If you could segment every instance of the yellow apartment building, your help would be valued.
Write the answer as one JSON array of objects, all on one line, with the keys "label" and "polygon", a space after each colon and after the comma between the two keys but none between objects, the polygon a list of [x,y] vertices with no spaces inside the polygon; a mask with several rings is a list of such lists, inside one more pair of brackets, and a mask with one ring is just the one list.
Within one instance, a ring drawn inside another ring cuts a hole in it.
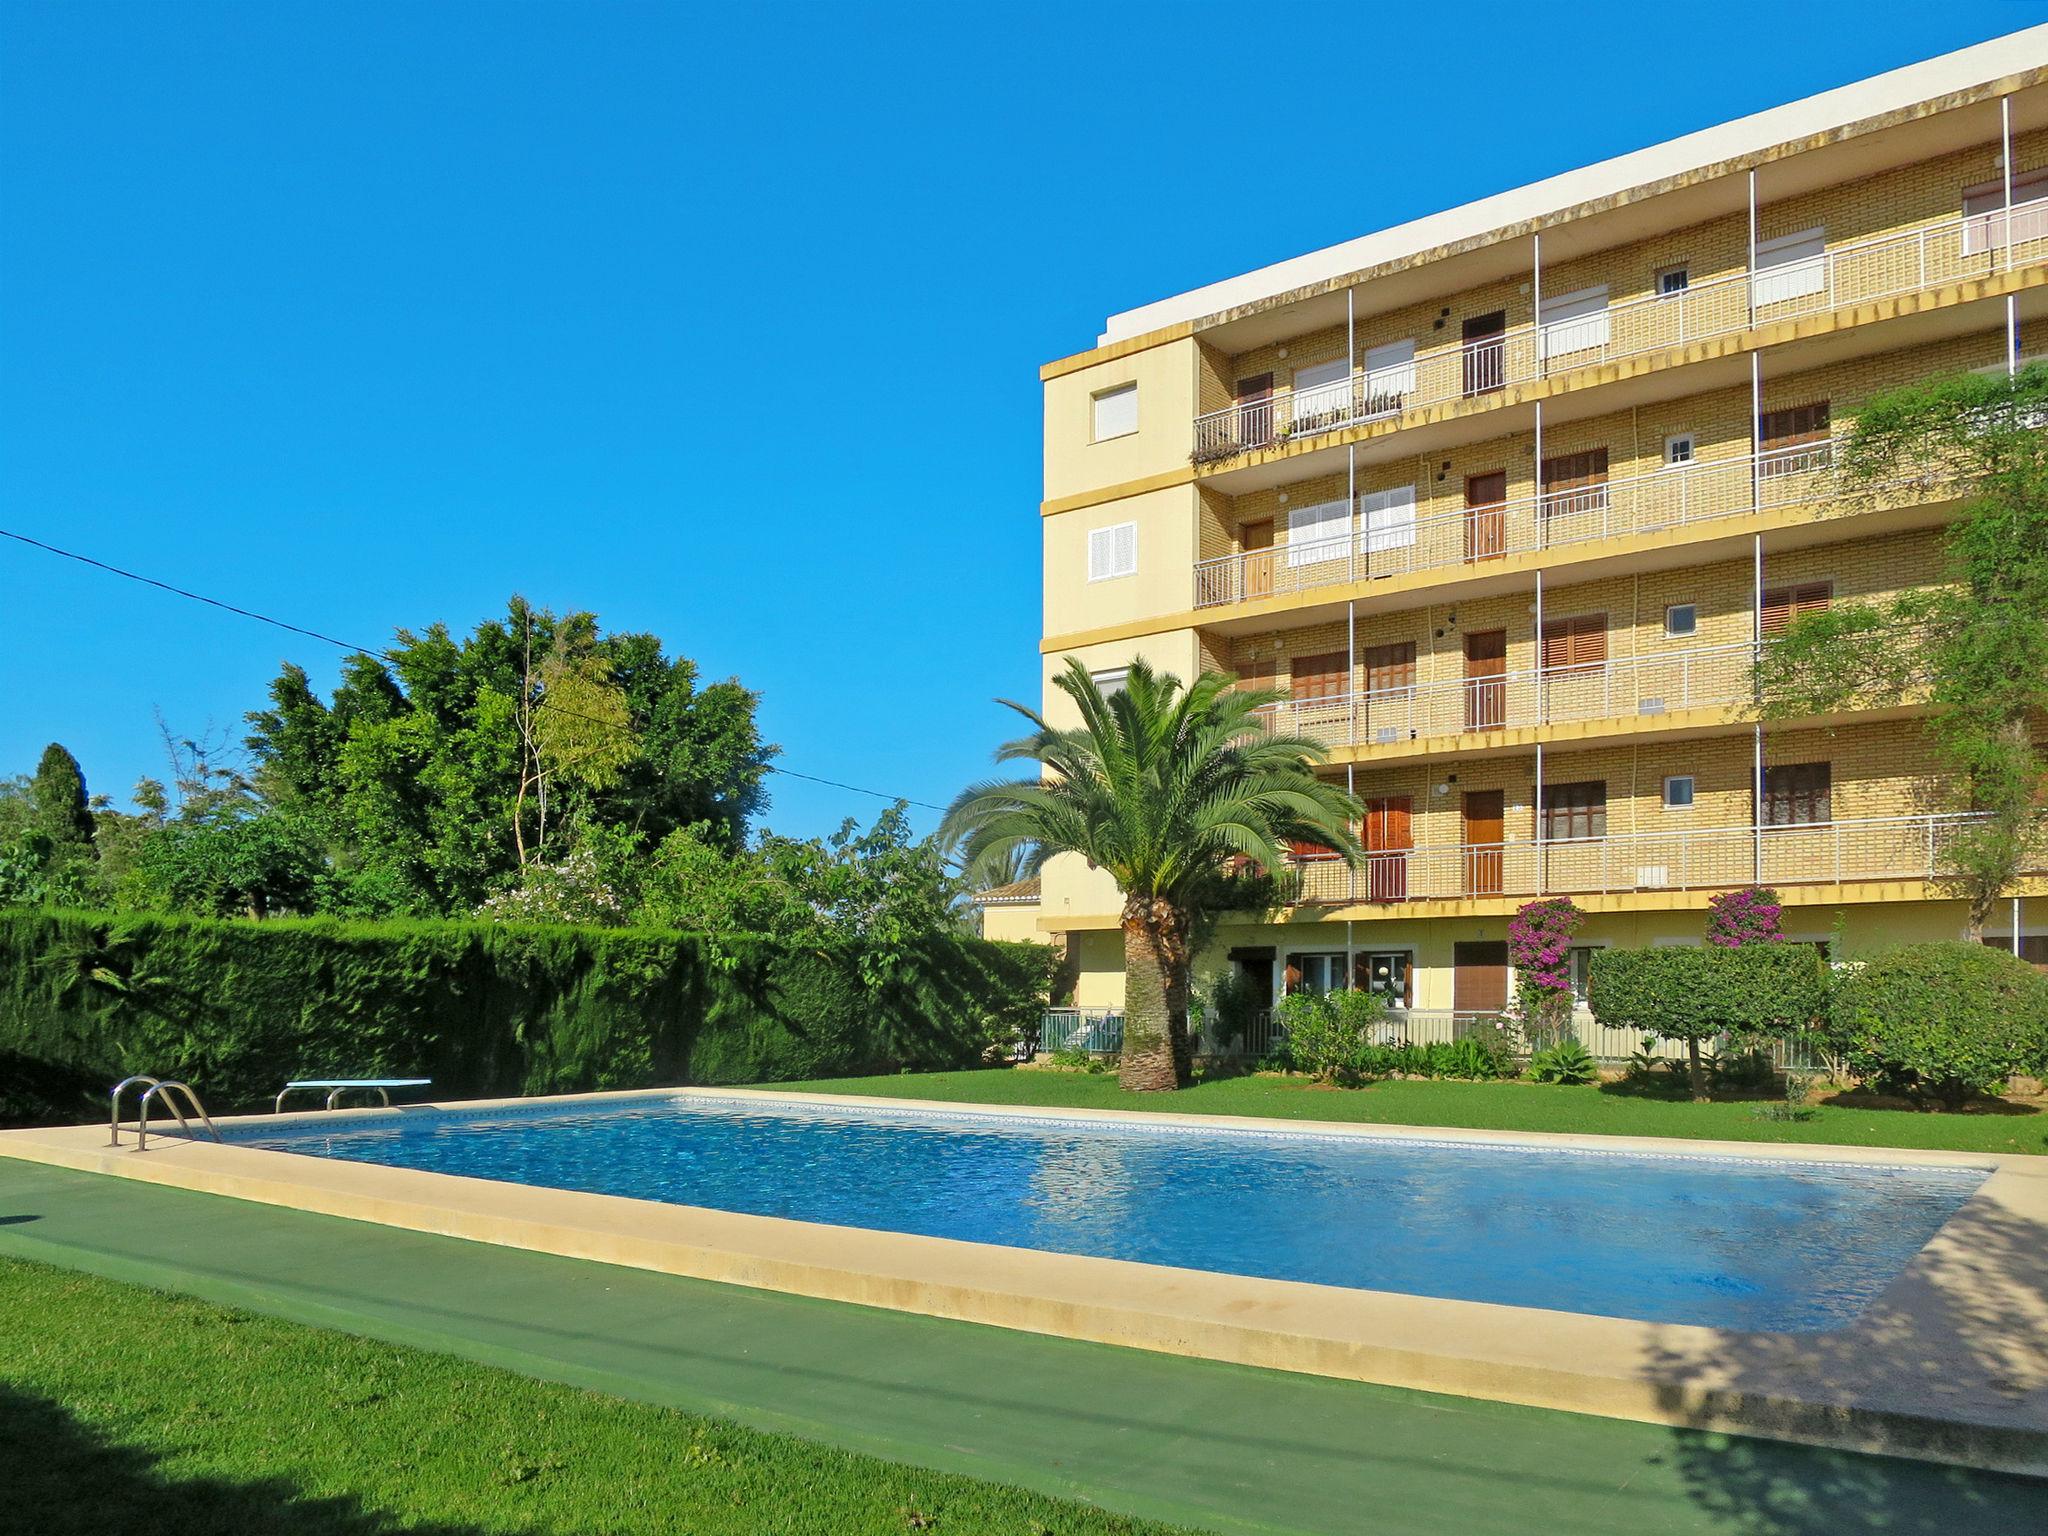
[{"label": "yellow apartment building", "polygon": [[[1710,895],[1756,882],[1782,890],[1790,936],[1864,948],[1892,939],[1963,936],[1964,908],[1930,881],[1962,810],[1929,755],[1914,700],[1821,719],[1762,722],[1751,667],[1761,640],[1802,610],[1940,580],[1942,531],[1956,504],[1939,482],[1902,485],[1849,504],[1833,490],[1832,449],[1872,392],[1957,369],[2007,370],[2048,351],[2048,28],[2035,28],[1111,316],[1093,348],[1044,365],[1044,669],[1048,718],[1074,723],[1051,675],[1077,656],[1107,689],[1136,656],[1185,678],[1212,667],[1286,692],[1273,724],[1328,744],[1327,771],[1361,798],[1367,863],[1355,870],[1301,849],[1298,900],[1283,910],[1224,922],[1197,962],[1198,982],[1236,965],[1270,991],[1368,984],[1417,1012],[1489,1011],[1507,1001],[1506,923],[1518,904],[1568,893],[1588,912],[1584,947],[1699,941]],[[1067,938],[1082,1008],[1122,1004],[1119,895],[1107,877],[1066,856],[1047,865],[1034,909],[1007,906],[1006,921]],[[2047,890],[2036,876],[2007,904],[1990,939],[2048,961]]]}]

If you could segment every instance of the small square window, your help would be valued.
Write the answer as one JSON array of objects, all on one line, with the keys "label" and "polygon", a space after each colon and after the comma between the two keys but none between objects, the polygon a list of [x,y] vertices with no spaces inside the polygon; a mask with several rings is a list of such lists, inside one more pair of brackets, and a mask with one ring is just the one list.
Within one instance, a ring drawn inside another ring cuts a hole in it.
[{"label": "small square window", "polygon": [[1683,263],[1661,269],[1655,273],[1655,291],[1660,296],[1672,296],[1684,293],[1689,287],[1689,267]]},{"label": "small square window", "polygon": [[1667,636],[1691,636],[1697,633],[1697,604],[1688,603],[1669,605],[1666,610],[1665,629]]},{"label": "small square window", "polygon": [[1668,465],[1691,463],[1694,459],[1696,447],[1694,434],[1690,433],[1669,435],[1665,441],[1664,462]]},{"label": "small square window", "polygon": [[1138,398],[1137,385],[1132,383],[1095,394],[1092,398],[1093,441],[1100,441],[1133,434],[1138,430]]},{"label": "small square window", "polygon": [[1695,777],[1691,775],[1667,776],[1663,781],[1663,805],[1667,810],[1688,809],[1694,804],[1695,788]]},{"label": "small square window", "polygon": [[1127,683],[1129,668],[1125,666],[1095,671],[1091,673],[1091,680],[1099,693],[1105,698],[1124,691]]},{"label": "small square window", "polygon": [[1137,524],[1133,521],[1089,531],[1088,540],[1088,580],[1092,582],[1132,576],[1137,570]]}]

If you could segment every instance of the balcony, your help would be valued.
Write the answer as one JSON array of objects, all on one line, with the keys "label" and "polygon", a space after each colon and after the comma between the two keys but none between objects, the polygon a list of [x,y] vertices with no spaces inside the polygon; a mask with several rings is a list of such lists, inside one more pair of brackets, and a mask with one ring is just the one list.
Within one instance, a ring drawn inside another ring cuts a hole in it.
[{"label": "balcony", "polygon": [[1661,466],[1646,474],[1417,517],[1412,510],[1368,514],[1367,526],[1319,540],[1197,561],[1194,571],[1195,606],[1205,608],[1332,588],[1399,574],[1480,565],[1487,561],[1605,539],[1661,532],[1763,510],[1814,503],[1833,490],[1833,442],[1821,441],[1730,457]]},{"label": "balcony", "polygon": [[2029,202],[2013,209],[2009,243],[2003,211],[1962,216],[1917,229],[1809,251],[1796,242],[1772,242],[1781,249],[1752,273],[1737,272],[1669,293],[1643,296],[1429,351],[1395,367],[1354,370],[1349,379],[1243,400],[1196,417],[1192,460],[1197,466],[1224,462],[1244,454],[1586,368],[1650,354],[1836,308],[1993,274],[2048,259],[2048,202]]},{"label": "balcony", "polygon": [[1479,678],[1452,678],[1369,690],[1348,696],[1289,699],[1261,711],[1261,719],[1273,733],[1307,736],[1330,746],[1386,745],[1448,737],[1481,738],[1494,732],[1563,722],[1655,717],[1698,708],[1743,705],[1753,700],[1756,645],[1746,641],[1613,657],[1603,662],[1514,671]]},{"label": "balcony", "polygon": [[[1291,868],[1299,887],[1292,904],[1320,906],[1722,889],[1755,883],[1788,886],[1891,880],[1930,880],[1943,873],[1945,852],[1959,832],[1983,818],[1961,814],[1850,820],[1787,826],[1727,826],[1541,842],[1534,840],[1371,851],[1356,870],[1336,860],[1301,860]],[[2048,873],[2048,858],[2038,849],[2027,873]]]}]

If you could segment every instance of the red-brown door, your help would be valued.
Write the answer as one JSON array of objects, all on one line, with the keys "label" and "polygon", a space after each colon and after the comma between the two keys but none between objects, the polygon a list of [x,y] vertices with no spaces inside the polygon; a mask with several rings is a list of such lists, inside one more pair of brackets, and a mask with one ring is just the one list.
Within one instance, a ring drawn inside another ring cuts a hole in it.
[{"label": "red-brown door", "polygon": [[1402,795],[1366,799],[1363,835],[1368,867],[1368,900],[1376,902],[1396,902],[1406,900],[1408,855],[1412,847],[1412,796]]},{"label": "red-brown door", "polygon": [[1507,647],[1505,629],[1467,633],[1465,640],[1465,726],[1468,731],[1487,731],[1501,729],[1505,720]]},{"label": "red-brown door", "polygon": [[1502,852],[1504,837],[1504,792],[1500,790],[1468,790],[1463,793],[1463,840],[1465,847],[1465,893],[1469,896],[1489,896],[1502,894]]},{"label": "red-brown door", "polygon": [[1243,549],[1244,575],[1243,598],[1251,600],[1272,596],[1274,584],[1274,523],[1267,519],[1242,525],[1240,532]]},{"label": "red-brown door", "polygon": [[1506,549],[1506,471],[1500,470],[1466,477],[1465,559],[1468,563],[1505,557]]},{"label": "red-brown door", "polygon": [[1506,1009],[1508,991],[1508,963],[1507,947],[1505,941],[1460,941],[1454,943],[1454,1011],[1461,1015],[1495,1014]]},{"label": "red-brown door", "polygon": [[1271,443],[1273,435],[1273,374],[1269,372],[1237,381],[1235,390],[1240,440],[1245,447],[1258,447]]},{"label": "red-brown door", "polygon": [[1503,387],[1504,382],[1504,335],[1506,327],[1506,311],[1495,311],[1465,320],[1463,327],[1463,392],[1467,397]]}]

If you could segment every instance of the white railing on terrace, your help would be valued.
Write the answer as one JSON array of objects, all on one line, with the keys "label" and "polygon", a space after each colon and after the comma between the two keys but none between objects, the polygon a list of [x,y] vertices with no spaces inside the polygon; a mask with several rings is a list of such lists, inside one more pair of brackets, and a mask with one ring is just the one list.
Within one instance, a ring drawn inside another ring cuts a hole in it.
[{"label": "white railing on terrace", "polygon": [[[1779,826],[1728,826],[1612,835],[1559,841],[1524,840],[1369,852],[1358,869],[1333,860],[1306,860],[1293,865],[1296,904],[1325,905],[1719,888],[1750,884],[1795,885],[1898,879],[1932,879],[1944,871],[1946,851],[1960,831],[1982,819],[1967,812]],[[2048,859],[2037,849],[2028,873],[2048,871]]]},{"label": "white railing on terrace", "polygon": [[[1492,1014],[1405,1008],[1389,1010],[1369,1031],[1370,1042],[1384,1046],[1448,1044],[1494,1026]],[[1068,1049],[1103,1055],[1121,1051],[1123,1018],[1120,1009],[1047,1009],[1041,1021],[1038,1049],[1041,1054]],[[1638,1031],[1602,1026],[1583,1008],[1575,1013],[1571,1032],[1599,1062],[1624,1063],[1639,1051],[1658,1059],[1684,1060],[1687,1048],[1682,1040],[1649,1041]],[[1206,1020],[1196,1042],[1197,1055],[1257,1060],[1268,1055],[1286,1032],[1271,1010],[1260,1010],[1253,1015],[1247,1028],[1227,1029],[1214,1019]],[[1781,1069],[1808,1070],[1817,1065],[1809,1043],[1794,1039],[1769,1042],[1773,1063]]]},{"label": "white railing on terrace", "polygon": [[1779,321],[2005,270],[2009,254],[2012,267],[2048,260],[2048,202],[2016,206],[2008,246],[2003,212],[1958,217],[1902,233],[1876,236],[1699,283],[1671,294],[1641,296],[1568,318],[1510,327],[1501,334],[1420,353],[1409,362],[1298,391],[1281,389],[1264,398],[1238,402],[1196,417],[1193,459],[1198,463],[1223,461],[1244,453],[1589,366],[1634,357]]},{"label": "white railing on terrace", "polygon": [[1755,643],[1745,642],[1610,657],[1605,662],[1520,670],[1483,678],[1456,677],[1333,697],[1289,699],[1260,712],[1264,724],[1274,733],[1306,736],[1333,746],[1382,744],[1570,721],[1659,716],[1689,709],[1747,703],[1754,697]]},{"label": "white railing on terrace", "polygon": [[1767,509],[1813,503],[1832,487],[1833,442],[1822,441],[1730,457],[1691,460],[1596,485],[1524,496],[1481,506],[1393,517],[1375,510],[1352,533],[1198,561],[1194,571],[1197,608],[1262,599],[1423,570],[1448,568],[1597,540],[1656,532]]}]

